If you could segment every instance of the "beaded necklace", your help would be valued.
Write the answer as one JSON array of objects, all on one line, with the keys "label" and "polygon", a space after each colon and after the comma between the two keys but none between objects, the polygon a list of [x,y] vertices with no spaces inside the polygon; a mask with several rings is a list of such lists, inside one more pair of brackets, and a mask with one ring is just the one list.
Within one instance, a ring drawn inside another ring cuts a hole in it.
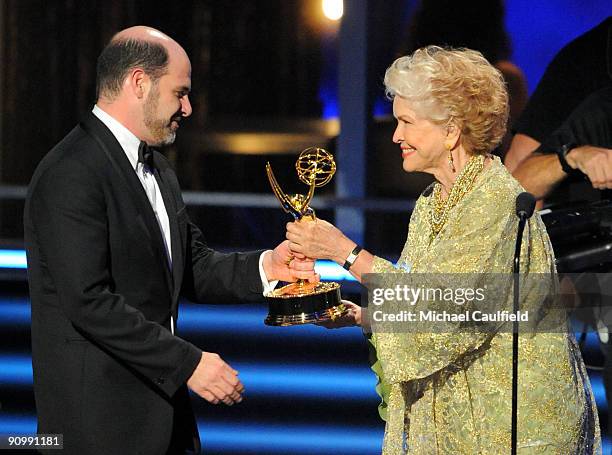
[{"label": "beaded necklace", "polygon": [[477,155],[472,157],[461,171],[457,177],[446,200],[443,200],[441,194],[442,187],[440,183],[436,183],[433,192],[433,203],[430,220],[432,229],[432,238],[436,236],[441,230],[448,218],[450,210],[472,189],[475,179],[484,167],[485,155]]}]

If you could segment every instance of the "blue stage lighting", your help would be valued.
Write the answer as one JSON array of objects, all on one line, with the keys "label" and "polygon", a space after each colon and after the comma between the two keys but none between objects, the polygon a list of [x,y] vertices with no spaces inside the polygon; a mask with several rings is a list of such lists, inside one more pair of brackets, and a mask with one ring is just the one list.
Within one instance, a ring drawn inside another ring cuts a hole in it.
[{"label": "blue stage lighting", "polygon": [[29,301],[25,299],[14,300],[4,299],[0,299],[0,323],[13,326],[20,325],[30,325],[31,321],[31,318]]},{"label": "blue stage lighting", "polygon": [[32,385],[32,372],[31,357],[28,355],[6,354],[0,354],[0,384],[7,385]]},{"label": "blue stage lighting", "polygon": [[[320,274],[323,280],[334,280],[339,281],[343,280],[356,281],[355,278],[335,262],[327,260],[320,260],[316,262],[316,271]],[[0,268],[23,269],[27,268],[26,250],[0,250]]]},{"label": "blue stage lighting", "polygon": [[198,421],[198,426],[200,433],[204,452],[210,451],[231,453],[240,452],[247,452],[261,454],[297,454],[301,453],[316,454],[380,454],[384,430],[382,422],[379,428],[366,427],[301,425],[289,424],[283,425],[225,422],[212,422]]},{"label": "blue stage lighting", "polygon": [[[232,366],[239,371],[241,380],[245,386],[247,396],[275,396],[331,400],[337,399],[348,400],[371,400],[374,407],[377,403],[378,398],[374,390],[376,382],[374,374],[366,365],[354,367],[322,366],[314,364],[306,364],[296,363],[292,364],[248,363],[232,362]],[[31,358],[26,355],[9,355],[0,355],[0,384],[27,386],[32,385],[32,375]]]},{"label": "blue stage lighting", "polygon": [[19,269],[26,269],[27,267],[26,254],[24,250],[0,250],[0,268]]},{"label": "blue stage lighting", "polygon": [[603,381],[602,377],[600,372],[593,371],[589,371],[589,378],[595,399],[599,412],[605,412],[608,408]]},{"label": "blue stage lighting", "polygon": [[5,415],[7,414],[0,416],[0,434],[5,435],[28,434],[32,434],[36,433],[37,425],[35,415]]},{"label": "blue stage lighting", "polygon": [[335,262],[327,260],[317,260],[315,266],[315,271],[320,274],[322,280],[337,281],[347,280],[348,281],[356,281],[356,279],[347,271]]},{"label": "blue stage lighting", "polygon": [[376,377],[367,365],[352,367],[341,367],[334,365],[327,366],[312,364],[244,363],[232,362],[232,367],[238,371],[241,380],[245,386],[245,396],[263,395],[270,396],[305,398],[327,400],[372,400],[372,407],[377,405],[379,398],[375,391]]},{"label": "blue stage lighting", "polygon": [[228,328],[244,337],[255,337],[260,340],[267,337],[272,337],[280,341],[289,338],[294,339],[298,338],[312,340],[313,343],[338,341],[360,343],[366,343],[360,327],[345,328],[340,330],[330,330],[310,324],[290,327],[274,327],[266,326],[263,322],[267,313],[266,305],[226,305],[220,306],[208,305],[184,304],[179,307],[178,334],[199,333],[210,336],[227,336]]},{"label": "blue stage lighting", "polygon": [[[346,328],[341,330],[330,330],[313,325],[305,325],[283,328],[266,326],[263,322],[267,313],[266,305],[202,305],[183,302],[179,307],[178,335],[203,334],[210,336],[227,336],[228,327],[246,337],[256,337],[260,340],[267,337],[273,337],[278,340],[302,338],[318,342],[340,341],[353,343],[365,343],[361,329],[357,327]],[[29,326],[31,322],[29,301],[23,300],[0,299],[0,323],[4,324]]]},{"label": "blue stage lighting", "polygon": [[[199,420],[198,425],[204,452],[212,451],[226,453],[244,452],[274,454],[298,453],[319,454],[339,453],[346,454],[380,454],[383,435],[382,421],[380,428],[341,426],[294,425],[276,424],[261,424],[237,422],[212,422]],[[36,430],[36,419],[34,415],[21,416],[11,416],[5,415],[0,418],[0,434],[34,434]]]}]

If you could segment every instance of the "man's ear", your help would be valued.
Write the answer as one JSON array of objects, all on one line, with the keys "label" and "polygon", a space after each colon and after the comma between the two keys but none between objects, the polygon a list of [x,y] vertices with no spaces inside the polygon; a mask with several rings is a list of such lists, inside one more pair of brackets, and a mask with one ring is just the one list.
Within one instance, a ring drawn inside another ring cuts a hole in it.
[{"label": "man's ear", "polygon": [[125,80],[124,85],[128,92],[137,98],[140,99],[144,98],[148,92],[149,89],[150,79],[147,75],[141,68],[136,68],[131,70]]},{"label": "man's ear", "polygon": [[446,128],[447,133],[445,143],[447,149],[453,150],[459,146],[461,137],[461,129],[453,122],[449,122]]}]

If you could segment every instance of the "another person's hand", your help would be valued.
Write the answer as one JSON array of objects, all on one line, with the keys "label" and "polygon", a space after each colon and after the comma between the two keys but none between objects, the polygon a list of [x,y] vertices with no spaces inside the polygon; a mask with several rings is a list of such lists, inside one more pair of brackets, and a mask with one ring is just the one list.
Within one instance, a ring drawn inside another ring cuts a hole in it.
[{"label": "another person's hand", "polygon": [[594,188],[602,190],[612,188],[612,150],[594,146],[586,145],[572,149],[566,156],[567,163],[574,169],[578,169],[589,178]]},{"label": "another person's hand", "polygon": [[315,324],[324,327],[328,329],[333,329],[346,327],[359,326],[361,325],[361,307],[348,300],[342,300],[342,302],[348,309],[348,313],[344,316],[337,318],[333,321],[331,320],[327,321],[323,321]]},{"label": "another person's hand", "polygon": [[326,221],[321,219],[310,220],[304,219],[302,220],[288,223],[286,236],[289,241],[289,248],[295,254],[300,254],[310,258],[323,259],[329,259],[341,264],[352,250],[355,246],[355,243],[345,236],[338,228]]},{"label": "another person's hand", "polygon": [[232,368],[220,358],[219,354],[203,352],[200,362],[187,382],[187,386],[194,392],[209,402],[215,404],[222,402],[228,405],[241,402],[244,389],[243,385],[238,378],[238,372]]},{"label": "another person's hand", "polygon": [[315,261],[304,256],[298,253],[292,252],[289,247],[289,241],[285,240],[272,251],[268,253],[264,256],[263,263],[264,270],[269,281],[278,280],[289,282],[293,282],[299,279],[304,279],[310,282],[315,283],[319,281],[319,275],[315,273],[314,268]]}]

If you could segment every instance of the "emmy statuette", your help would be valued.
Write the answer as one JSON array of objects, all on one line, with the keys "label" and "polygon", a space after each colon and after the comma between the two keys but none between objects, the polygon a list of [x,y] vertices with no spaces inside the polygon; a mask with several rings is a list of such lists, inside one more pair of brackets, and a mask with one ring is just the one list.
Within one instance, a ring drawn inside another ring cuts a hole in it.
[{"label": "emmy statuette", "polygon": [[[269,306],[269,312],[265,320],[265,325],[278,326],[290,326],[332,320],[345,315],[348,311],[341,301],[339,284],[334,282],[320,282],[315,284],[300,279],[296,283],[292,283],[270,292],[265,296]],[[336,170],[336,165],[332,155],[324,149],[312,147],[301,152],[296,162],[295,167],[300,181],[309,187],[308,193],[304,195],[300,194],[288,195],[282,191],[268,162],[266,166],[267,175],[273,191],[284,211],[292,215],[295,220],[305,219],[313,223],[316,219],[314,210],[309,205],[313,197],[315,188],[324,186],[331,180]]]}]

